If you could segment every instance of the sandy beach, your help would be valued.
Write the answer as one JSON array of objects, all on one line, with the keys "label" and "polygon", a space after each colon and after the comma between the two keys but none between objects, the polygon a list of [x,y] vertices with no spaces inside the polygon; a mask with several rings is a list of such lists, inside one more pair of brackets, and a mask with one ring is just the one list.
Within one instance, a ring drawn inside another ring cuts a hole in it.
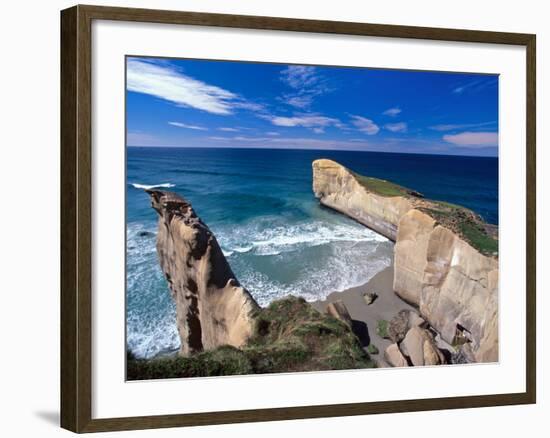
[{"label": "sandy beach", "polygon": [[[343,301],[347,308],[353,321],[353,329],[360,339],[365,349],[371,343],[378,347],[379,353],[371,356],[377,362],[379,367],[385,367],[389,365],[384,361],[383,352],[391,344],[390,340],[381,338],[376,331],[376,325],[379,320],[391,320],[401,309],[415,309],[410,305],[401,299],[393,292],[393,265],[376,274],[373,278],[364,285],[348,289],[344,291],[331,293],[326,300],[318,301],[311,303],[317,310],[324,312],[328,303],[339,300]],[[363,297],[366,292],[378,294],[378,298],[371,304],[367,305]]]}]

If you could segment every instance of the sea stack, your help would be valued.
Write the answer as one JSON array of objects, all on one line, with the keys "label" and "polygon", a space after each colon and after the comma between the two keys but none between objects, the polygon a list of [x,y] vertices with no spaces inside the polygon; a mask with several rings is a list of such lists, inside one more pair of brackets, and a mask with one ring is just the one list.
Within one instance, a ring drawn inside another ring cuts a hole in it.
[{"label": "sea stack", "polygon": [[156,190],[145,190],[151,197],[152,207],[159,214],[157,242],[157,251],[161,268],[164,274],[176,304],[177,326],[181,341],[180,354],[186,356],[193,353],[212,349],[224,345],[239,347],[243,346],[252,334],[254,326],[254,316],[259,308],[249,292],[240,285],[232,271],[214,235],[196,214],[190,203],[176,193]]},{"label": "sea stack", "polygon": [[420,193],[384,180],[359,175],[331,160],[321,159],[313,162],[313,191],[322,204],[345,214],[395,242],[394,253],[394,274],[393,289],[400,297],[418,308],[421,314],[446,342],[459,348],[462,354],[471,362],[498,362],[498,245],[497,228],[484,222],[477,214],[463,207],[443,202],[424,199]]}]

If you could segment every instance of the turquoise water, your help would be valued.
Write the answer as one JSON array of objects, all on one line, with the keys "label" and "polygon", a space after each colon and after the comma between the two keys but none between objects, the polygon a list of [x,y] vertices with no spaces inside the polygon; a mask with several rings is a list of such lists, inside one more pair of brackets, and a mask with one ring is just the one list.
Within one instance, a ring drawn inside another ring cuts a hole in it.
[{"label": "turquoise water", "polygon": [[127,344],[138,357],[151,357],[160,352],[177,349],[179,345],[175,322],[175,309],[157,260],[155,247],[157,215],[150,207],[149,197],[138,187],[159,185],[182,195],[191,202],[197,213],[215,234],[237,277],[261,305],[289,294],[301,295],[310,301],[323,298],[331,292],[362,284],[391,263],[392,243],[368,229],[345,217],[319,205],[312,192],[311,162],[318,158],[331,158],[358,172],[391,180],[422,192],[428,197],[464,205],[481,214],[488,222],[498,223],[498,159],[492,158],[458,157],[337,151],[174,148],[127,148]]}]

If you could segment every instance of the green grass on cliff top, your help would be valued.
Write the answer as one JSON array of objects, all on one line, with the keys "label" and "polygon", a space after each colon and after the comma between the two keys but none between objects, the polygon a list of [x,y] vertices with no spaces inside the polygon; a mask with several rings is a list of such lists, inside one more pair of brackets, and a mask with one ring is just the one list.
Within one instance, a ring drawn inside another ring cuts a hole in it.
[{"label": "green grass on cliff top", "polygon": [[406,188],[391,182],[385,180],[372,177],[369,177],[354,173],[356,180],[369,191],[379,195],[387,197],[404,196],[411,196],[412,191]]},{"label": "green grass on cliff top", "polygon": [[203,352],[187,357],[178,356],[146,360],[137,359],[128,353],[127,364],[127,379],[134,380],[252,374],[367,368],[375,367],[374,363],[363,349],[359,340],[346,324],[330,316],[322,314],[301,298],[289,297],[271,303],[268,307],[260,310],[257,314],[254,333],[246,346],[240,349],[229,346],[223,346],[211,351]]},{"label": "green grass on cliff top", "polygon": [[470,210],[461,206],[439,201],[430,201],[425,205],[418,209],[430,215],[439,224],[449,229],[454,232],[476,249],[484,255],[493,256],[498,255],[498,238],[495,233],[496,231],[496,226],[491,226],[485,223],[480,217]]},{"label": "green grass on cliff top", "polygon": [[392,197],[401,196],[411,199],[415,207],[428,214],[440,224],[454,232],[483,254],[493,256],[498,254],[498,239],[496,235],[488,230],[491,228],[477,215],[470,210],[462,206],[442,201],[437,201],[424,199],[420,193],[389,181],[353,173],[354,176],[359,183],[369,191],[378,195],[386,197]]}]

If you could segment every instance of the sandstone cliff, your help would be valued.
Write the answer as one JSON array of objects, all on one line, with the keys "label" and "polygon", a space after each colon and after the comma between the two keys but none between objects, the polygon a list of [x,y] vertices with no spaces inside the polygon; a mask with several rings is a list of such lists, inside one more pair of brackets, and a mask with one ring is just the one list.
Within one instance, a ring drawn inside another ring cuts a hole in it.
[{"label": "sandstone cliff", "polygon": [[[336,162],[325,159],[320,159],[313,162],[313,190],[315,195],[320,201],[324,205],[347,215],[390,239],[395,241],[398,221],[406,212],[412,208],[412,204],[408,198],[404,196],[387,197],[367,189],[358,181],[358,176]],[[398,186],[388,183],[388,189],[395,188],[397,194]]]},{"label": "sandstone cliff", "polygon": [[313,191],[323,204],[349,216],[396,242],[394,252],[394,291],[405,300],[418,307],[422,315],[441,335],[444,340],[460,348],[470,361],[491,362],[498,360],[498,269],[496,227],[488,225],[470,210],[448,203],[426,200],[418,193],[387,181],[358,175],[332,160],[313,161]]},{"label": "sandstone cliff", "polygon": [[498,361],[498,260],[483,255],[450,230],[440,225],[431,216],[414,209],[403,216],[399,223],[394,255],[394,291],[405,300],[418,306],[420,311],[438,331],[444,340],[452,344],[468,343],[470,360],[478,362]]},{"label": "sandstone cliff", "polygon": [[159,215],[158,225],[157,250],[160,264],[176,304],[177,324],[181,342],[180,354],[185,355],[226,345],[240,347],[246,343],[254,328],[254,314],[258,310],[258,306],[250,294],[240,286],[222,252],[214,235],[195,213],[192,207],[185,199],[174,193],[155,190],[146,190],[151,197],[152,205]]}]

